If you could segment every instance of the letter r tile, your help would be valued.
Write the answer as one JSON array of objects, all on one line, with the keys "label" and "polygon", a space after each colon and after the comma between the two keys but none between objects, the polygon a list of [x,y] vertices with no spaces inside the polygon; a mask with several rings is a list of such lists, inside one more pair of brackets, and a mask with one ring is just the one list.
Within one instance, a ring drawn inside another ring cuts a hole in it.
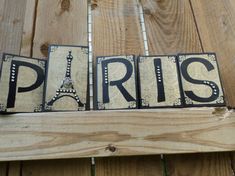
[{"label": "letter r tile", "polygon": [[44,60],[28,58],[9,54],[4,54],[2,60],[2,66],[0,76],[0,112],[38,112],[42,111],[43,93],[44,84],[45,76],[45,71],[46,61]]},{"label": "letter r tile", "polygon": [[183,92],[185,106],[193,107],[194,106],[224,106],[225,104],[223,89],[221,84],[216,56],[215,54],[211,53],[205,53],[203,54],[182,54],[178,55],[178,60],[180,71],[180,75],[182,83],[182,94]]},{"label": "letter r tile", "polygon": [[132,109],[137,108],[136,73],[135,60],[135,56],[108,56],[104,57],[97,57],[96,76],[96,93],[97,97],[96,102],[96,109],[100,110],[104,109],[108,110],[109,109]]}]

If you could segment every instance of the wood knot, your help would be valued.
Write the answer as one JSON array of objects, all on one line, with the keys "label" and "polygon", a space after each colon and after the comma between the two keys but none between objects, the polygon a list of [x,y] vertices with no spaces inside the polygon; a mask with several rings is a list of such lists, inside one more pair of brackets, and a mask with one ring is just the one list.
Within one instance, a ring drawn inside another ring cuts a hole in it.
[{"label": "wood knot", "polygon": [[95,10],[98,6],[98,4],[97,0],[92,0],[91,5],[91,10]]},{"label": "wood knot", "polygon": [[45,43],[40,46],[40,50],[43,55],[43,56],[47,57],[48,55],[48,50],[49,44],[47,43]]},{"label": "wood knot", "polygon": [[70,0],[62,0],[61,5],[61,9],[64,13],[64,11],[69,11],[70,9]]},{"label": "wood knot", "polygon": [[143,10],[144,14],[149,15],[151,15],[151,13],[150,9],[144,8]]},{"label": "wood knot", "polygon": [[227,108],[223,107],[217,107],[217,109],[216,107],[212,113],[213,115],[220,116],[225,114],[227,110]]},{"label": "wood knot", "polygon": [[113,153],[117,151],[117,148],[111,144],[109,144],[106,148],[105,150],[107,150]]}]

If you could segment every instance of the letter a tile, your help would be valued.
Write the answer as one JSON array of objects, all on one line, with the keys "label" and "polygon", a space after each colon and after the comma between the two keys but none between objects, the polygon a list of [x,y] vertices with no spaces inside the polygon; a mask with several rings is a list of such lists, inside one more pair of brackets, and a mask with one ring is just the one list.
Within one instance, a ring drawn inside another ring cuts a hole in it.
[{"label": "letter a tile", "polygon": [[52,45],[49,49],[49,56],[47,74],[47,78],[45,96],[45,111],[81,111],[87,109],[87,101],[86,103],[88,92],[88,88],[87,90],[88,84],[88,47],[72,46],[64,46]]},{"label": "letter a tile", "polygon": [[224,95],[220,79],[218,67],[216,58],[215,54],[211,53],[207,53],[203,54],[179,54],[178,59],[182,84],[183,93],[185,106],[221,106],[225,105]]},{"label": "letter a tile", "polygon": [[0,77],[0,112],[30,112],[42,112],[43,92],[45,76],[45,71],[46,61],[44,60],[28,58],[9,54],[4,54],[2,60],[1,70]]},{"label": "letter a tile", "polygon": [[100,110],[105,109],[132,109],[137,108],[137,101],[136,82],[136,78],[135,57],[133,56],[112,56],[108,57],[97,57],[97,74],[96,79],[97,95],[96,108]]},{"label": "letter a tile", "polygon": [[180,91],[178,74],[176,56],[140,56],[138,59],[139,78],[140,86],[139,84],[140,96],[140,104],[141,108],[145,108],[166,107],[178,107],[182,105],[181,100],[181,96]]}]

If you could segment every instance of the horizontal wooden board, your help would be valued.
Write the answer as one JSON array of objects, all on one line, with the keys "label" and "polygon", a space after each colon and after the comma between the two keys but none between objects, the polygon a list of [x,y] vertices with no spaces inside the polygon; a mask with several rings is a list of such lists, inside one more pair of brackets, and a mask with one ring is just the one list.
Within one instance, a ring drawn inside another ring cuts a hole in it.
[{"label": "horizontal wooden board", "polygon": [[185,109],[170,109],[123,111],[112,111],[106,112],[102,111],[80,112],[76,112],[25,114],[19,114],[0,116],[0,161],[15,160],[46,159],[109,156],[135,155],[182,153],[207,152],[220,151],[231,151],[235,150],[235,140],[234,136],[235,130],[235,114],[234,110],[228,110],[224,108],[189,108]]}]

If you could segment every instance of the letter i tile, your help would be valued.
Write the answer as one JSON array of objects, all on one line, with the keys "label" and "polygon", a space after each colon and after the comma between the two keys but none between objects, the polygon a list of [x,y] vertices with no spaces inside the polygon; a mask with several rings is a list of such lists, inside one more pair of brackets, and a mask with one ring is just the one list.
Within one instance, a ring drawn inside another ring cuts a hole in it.
[{"label": "letter i tile", "polygon": [[176,56],[140,56],[138,59],[139,88],[140,92],[140,108],[146,108],[169,107],[181,107],[182,103],[181,102],[181,98],[179,82],[178,73],[177,67]]},{"label": "letter i tile", "polygon": [[194,106],[224,106],[225,104],[223,89],[221,83],[216,55],[213,53],[204,53],[202,54],[182,54],[178,55],[178,60],[180,72],[180,75],[182,83],[182,91],[184,98],[184,102],[185,106],[193,107]]}]

